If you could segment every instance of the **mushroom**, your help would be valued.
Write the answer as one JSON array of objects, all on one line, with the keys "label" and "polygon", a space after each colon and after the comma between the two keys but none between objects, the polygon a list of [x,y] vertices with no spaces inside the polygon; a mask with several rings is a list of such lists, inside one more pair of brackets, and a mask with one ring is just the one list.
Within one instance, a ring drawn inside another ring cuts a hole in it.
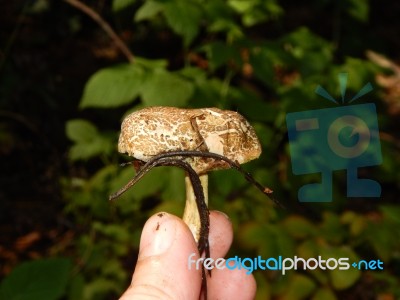
[{"label": "mushroom", "polygon": [[142,178],[152,167],[170,165],[180,167],[186,171],[185,181],[186,187],[186,201],[183,219],[190,229],[198,245],[200,256],[205,250],[205,255],[209,258],[208,237],[209,226],[208,199],[208,172],[212,170],[234,168],[243,173],[246,179],[254,184],[264,193],[268,195],[273,191],[257,183],[250,174],[242,170],[240,165],[254,159],[258,158],[261,153],[261,146],[254,130],[245,118],[236,112],[216,108],[184,109],[169,107],[149,107],[132,113],[126,117],[122,123],[118,146],[119,151],[133,157],[138,167],[138,173],[127,185],[114,194],[110,196],[110,200],[115,199]]}]

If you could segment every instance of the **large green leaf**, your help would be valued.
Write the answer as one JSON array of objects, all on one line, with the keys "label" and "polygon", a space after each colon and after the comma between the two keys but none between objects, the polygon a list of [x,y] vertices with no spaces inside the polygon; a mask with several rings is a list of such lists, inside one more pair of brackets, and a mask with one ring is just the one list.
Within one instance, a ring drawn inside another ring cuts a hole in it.
[{"label": "large green leaf", "polygon": [[188,46],[196,36],[198,33],[202,16],[201,7],[197,5],[191,1],[185,0],[175,0],[166,2],[164,13],[169,26],[173,29],[173,31],[182,36],[184,40],[184,44]]},{"label": "large green leaf", "polygon": [[34,299],[47,300],[60,299],[60,297],[64,295],[68,280],[69,273],[71,269],[71,264],[70,260],[63,258],[51,258],[23,263],[15,268],[8,277],[5,278],[1,284],[0,289],[0,299],[15,300],[30,300]]},{"label": "large green leaf", "polygon": [[167,106],[175,106],[180,107],[185,105],[191,96],[194,89],[193,85],[190,81],[186,80],[180,76],[170,72],[159,70],[148,75],[143,85],[143,88],[141,93],[143,102],[148,106],[158,106],[162,105]]},{"label": "large green leaf", "polygon": [[83,96],[80,105],[81,108],[92,107],[100,107],[104,108],[111,107],[115,107],[127,104],[134,100],[139,94],[144,75],[144,70],[139,66],[131,64],[121,64],[113,67],[102,69],[94,74],[87,83],[85,87]]}]

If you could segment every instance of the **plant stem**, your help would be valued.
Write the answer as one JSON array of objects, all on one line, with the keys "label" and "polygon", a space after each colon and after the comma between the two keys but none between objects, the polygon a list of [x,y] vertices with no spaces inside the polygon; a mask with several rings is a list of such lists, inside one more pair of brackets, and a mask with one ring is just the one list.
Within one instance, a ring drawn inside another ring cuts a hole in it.
[{"label": "plant stem", "polygon": [[129,62],[134,63],[134,56],[127,46],[106,21],[96,12],[91,8],[85,4],[77,0],[63,0],[66,2],[85,13],[90,17],[97,23],[100,25],[100,26],[114,42],[116,45],[125,56]]}]

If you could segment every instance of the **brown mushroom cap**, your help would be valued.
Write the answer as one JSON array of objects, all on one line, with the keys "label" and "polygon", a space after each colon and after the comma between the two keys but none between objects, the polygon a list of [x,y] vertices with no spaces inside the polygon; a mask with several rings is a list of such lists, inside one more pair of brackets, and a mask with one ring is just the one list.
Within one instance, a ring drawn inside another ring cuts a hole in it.
[{"label": "brown mushroom cap", "polygon": [[[147,161],[153,157],[162,153],[174,151],[205,151],[215,153],[226,157],[238,163],[242,164],[259,157],[261,153],[261,146],[254,130],[245,118],[236,112],[214,108],[190,109],[183,109],[171,107],[150,107],[135,112],[127,116],[122,123],[118,146],[118,151],[143,161]],[[213,169],[221,169],[230,167],[227,163],[208,158],[194,157],[186,160],[198,174],[205,173]]]}]

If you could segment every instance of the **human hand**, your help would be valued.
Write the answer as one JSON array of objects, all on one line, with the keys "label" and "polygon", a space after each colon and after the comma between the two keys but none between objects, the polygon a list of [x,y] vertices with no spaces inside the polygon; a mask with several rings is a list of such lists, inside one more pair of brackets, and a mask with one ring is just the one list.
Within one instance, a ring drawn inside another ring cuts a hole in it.
[{"label": "human hand", "polygon": [[[197,254],[193,257],[194,261],[199,257],[196,243],[187,225],[178,217],[165,213],[160,213],[153,216],[146,222],[141,237],[139,254],[137,263],[130,286],[119,300],[126,300],[169,299],[198,300],[200,297],[202,282],[201,267],[197,271],[194,265],[189,270],[188,259],[192,253]],[[238,299],[245,300],[254,298],[256,290],[256,283],[253,275],[247,275],[245,269],[219,269],[213,268],[211,277],[207,274],[208,299]],[[225,256],[231,245],[233,237],[232,225],[224,214],[216,211],[210,211],[210,228],[209,241],[211,258],[216,259]]]}]

